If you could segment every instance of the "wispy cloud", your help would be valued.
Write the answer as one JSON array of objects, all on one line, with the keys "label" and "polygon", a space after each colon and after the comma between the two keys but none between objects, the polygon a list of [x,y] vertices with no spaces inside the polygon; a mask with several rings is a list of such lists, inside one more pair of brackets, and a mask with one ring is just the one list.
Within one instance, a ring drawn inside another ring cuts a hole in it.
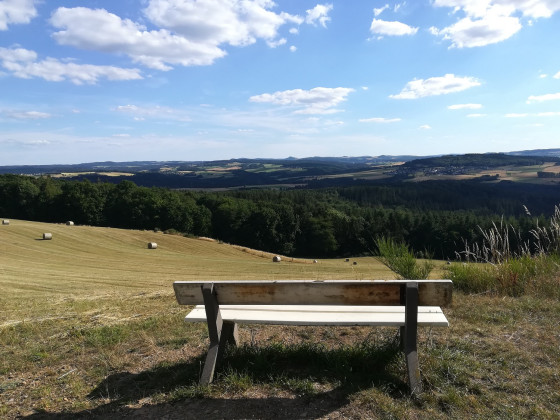
[{"label": "wispy cloud", "polygon": [[551,94],[537,95],[533,95],[529,96],[526,102],[529,104],[537,102],[542,102],[556,100],[560,100],[560,92],[558,93]]},{"label": "wispy cloud", "polygon": [[0,114],[5,116],[9,118],[23,120],[28,120],[47,119],[52,117],[52,115],[48,113],[36,111],[20,111],[8,110],[6,111],[1,111]]},{"label": "wispy cloud", "polygon": [[334,88],[317,87],[309,90],[298,89],[282,91],[278,91],[273,93],[266,93],[250,97],[248,101],[258,103],[268,103],[299,108],[294,112],[300,114],[330,114],[342,111],[335,108],[338,104],[347,100],[347,96],[355,89],[339,87]]},{"label": "wispy cloud", "polygon": [[372,117],[374,118],[360,119],[359,118],[359,122],[368,123],[393,123],[401,121],[401,118],[390,118],[376,117]]},{"label": "wispy cloud", "polygon": [[383,7],[379,8],[374,8],[373,10],[375,18],[376,17],[383,13],[385,10],[389,9],[389,5],[387,4],[386,3]]},{"label": "wispy cloud", "polygon": [[146,119],[152,119],[171,120],[183,122],[191,121],[191,119],[186,111],[169,107],[159,106],[142,106],[132,105],[121,105],[116,107],[114,111],[127,114],[132,115],[136,121],[142,121]]},{"label": "wispy cloud", "polygon": [[415,99],[432,96],[454,93],[466,90],[467,89],[481,85],[481,82],[475,78],[471,77],[464,77],[456,76],[453,74],[447,74],[442,77],[434,77],[426,79],[416,79],[407,83],[407,84],[399,94],[389,96],[392,98],[397,99]]},{"label": "wispy cloud", "polygon": [[471,109],[478,109],[482,108],[482,105],[480,104],[469,103],[467,104],[457,104],[448,106],[448,109],[452,110]]},{"label": "wispy cloud", "polygon": [[131,80],[142,79],[139,69],[129,69],[112,66],[101,66],[85,64],[79,64],[72,62],[65,62],[52,58],[47,58],[43,60],[38,60],[37,54],[33,51],[21,48],[4,48],[0,47],[0,66],[12,74],[17,77],[26,79],[35,78],[41,78],[48,81],[59,82],[67,80],[77,85],[88,84],[95,84],[101,79],[114,80]]}]

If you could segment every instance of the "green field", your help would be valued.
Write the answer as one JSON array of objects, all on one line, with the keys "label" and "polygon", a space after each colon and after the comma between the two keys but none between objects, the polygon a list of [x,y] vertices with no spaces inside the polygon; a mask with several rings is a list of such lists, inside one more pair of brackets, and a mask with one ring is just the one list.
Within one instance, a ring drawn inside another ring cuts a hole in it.
[{"label": "green field", "polygon": [[[177,305],[171,288],[174,280],[207,279],[365,279],[394,278],[393,274],[372,258],[341,260],[285,260],[273,264],[271,254],[203,239],[189,238],[153,232],[49,224],[12,220],[9,226],[0,225],[0,418],[74,418],[78,416],[104,418],[306,418],[554,418],[560,411],[560,333],[560,303],[554,300],[455,294],[453,306],[444,310],[451,324],[450,328],[420,331],[419,354],[425,393],[412,397],[407,395],[404,361],[396,349],[395,330],[379,328],[335,327],[330,328],[251,326],[241,328],[242,347],[228,353],[213,385],[207,388],[197,387],[197,378],[207,345],[205,325],[185,325],[182,319],[188,309]],[[432,276],[444,278],[443,262]],[[53,234],[53,240],[41,240],[46,231]],[[147,242],[157,242],[158,249],[148,249]]]}]

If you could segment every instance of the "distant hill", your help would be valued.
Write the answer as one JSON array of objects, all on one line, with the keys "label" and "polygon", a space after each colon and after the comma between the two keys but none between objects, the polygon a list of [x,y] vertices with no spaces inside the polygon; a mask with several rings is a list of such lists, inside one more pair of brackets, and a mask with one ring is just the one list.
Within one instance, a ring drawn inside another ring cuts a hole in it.
[{"label": "distant hill", "polygon": [[[322,157],[271,159],[263,158],[255,159],[241,158],[211,161],[142,161],[120,162],[96,162],[66,165],[42,165],[0,166],[0,174],[11,174],[59,177],[97,182],[119,183],[124,180],[129,180],[140,186],[179,189],[218,189],[273,186],[289,188],[306,186],[312,188],[353,185],[375,182],[400,182],[416,178],[420,175],[424,181],[427,177],[456,176],[475,176],[480,173],[481,180],[488,181],[509,179],[507,173],[489,174],[485,171],[508,167],[520,171],[522,167],[530,167],[522,174],[517,175],[512,180],[530,182],[560,178],[559,170],[551,168],[555,163],[560,166],[560,148],[499,153],[423,156],[402,155]],[[528,176],[528,172],[534,172],[534,177]]]},{"label": "distant hill", "polygon": [[487,154],[475,154],[453,155],[448,155],[437,157],[413,160],[405,163],[403,167],[418,169],[433,168],[442,167],[446,168],[453,167],[465,167],[492,168],[506,166],[523,166],[542,165],[543,163],[553,161],[560,162],[560,157],[535,155],[515,155],[500,153],[489,153]]},{"label": "distant hill", "polygon": [[556,157],[560,157],[560,148],[555,148],[557,149],[539,149],[520,151],[510,152],[506,153],[509,155],[518,156],[539,156]]},{"label": "distant hill", "polygon": [[418,156],[406,155],[392,156],[383,155],[374,157],[370,156],[354,157],[318,157],[275,159],[263,158],[252,159],[240,158],[226,160],[204,161],[163,161],[95,162],[75,164],[29,165],[20,165],[0,166],[0,174],[5,173],[35,175],[94,172],[98,173],[107,172],[125,172],[129,173],[152,172],[171,168],[182,171],[199,170],[203,168],[232,166],[238,164],[244,167],[248,165],[279,165],[289,167],[304,167],[321,166],[325,168],[325,164],[336,165],[340,168],[348,169],[360,165],[376,165],[397,162],[404,162],[419,158]]}]

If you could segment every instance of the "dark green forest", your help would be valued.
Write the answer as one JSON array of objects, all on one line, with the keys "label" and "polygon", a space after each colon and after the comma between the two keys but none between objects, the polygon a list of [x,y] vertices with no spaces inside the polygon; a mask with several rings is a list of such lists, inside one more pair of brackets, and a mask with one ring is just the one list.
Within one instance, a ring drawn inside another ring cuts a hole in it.
[{"label": "dark green forest", "polygon": [[[165,232],[197,236],[209,236],[222,241],[290,256],[322,258],[367,255],[375,251],[375,240],[383,235],[409,244],[418,256],[430,255],[434,258],[454,258],[456,252],[464,250],[464,242],[478,242],[481,238],[480,228],[485,229],[502,220],[511,225],[527,239],[531,228],[544,225],[560,200],[560,187],[507,182],[489,183],[477,181],[430,181],[418,183],[395,182],[387,183],[362,183],[358,185],[321,188],[281,189],[251,189],[223,192],[176,191],[165,188],[139,186],[127,180],[116,184],[100,182],[59,180],[48,177],[34,177],[14,175],[0,175],[0,213],[1,217],[60,223],[71,220],[78,224],[135,229],[159,229]],[[532,212],[528,215],[523,206]]]}]

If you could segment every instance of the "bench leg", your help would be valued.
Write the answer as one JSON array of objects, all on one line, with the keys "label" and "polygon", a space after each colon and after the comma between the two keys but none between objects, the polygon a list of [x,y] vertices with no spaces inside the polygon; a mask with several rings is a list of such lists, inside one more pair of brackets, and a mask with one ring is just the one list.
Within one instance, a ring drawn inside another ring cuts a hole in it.
[{"label": "bench leg", "polygon": [[406,290],[405,315],[405,326],[401,328],[401,341],[406,361],[409,386],[411,394],[416,394],[422,392],[422,388],[417,350],[417,332],[418,310],[418,283],[406,283]]},{"label": "bench leg", "polygon": [[213,288],[213,284],[206,284],[202,286],[202,292],[204,300],[207,319],[210,344],[206,359],[200,379],[200,385],[207,385],[211,383],[213,379],[214,373],[222,345],[220,345],[223,325],[215,292]]},{"label": "bench leg", "polygon": [[218,363],[223,356],[225,349],[226,345],[237,346],[239,342],[238,333],[238,323],[225,321],[223,323],[218,353]]}]

